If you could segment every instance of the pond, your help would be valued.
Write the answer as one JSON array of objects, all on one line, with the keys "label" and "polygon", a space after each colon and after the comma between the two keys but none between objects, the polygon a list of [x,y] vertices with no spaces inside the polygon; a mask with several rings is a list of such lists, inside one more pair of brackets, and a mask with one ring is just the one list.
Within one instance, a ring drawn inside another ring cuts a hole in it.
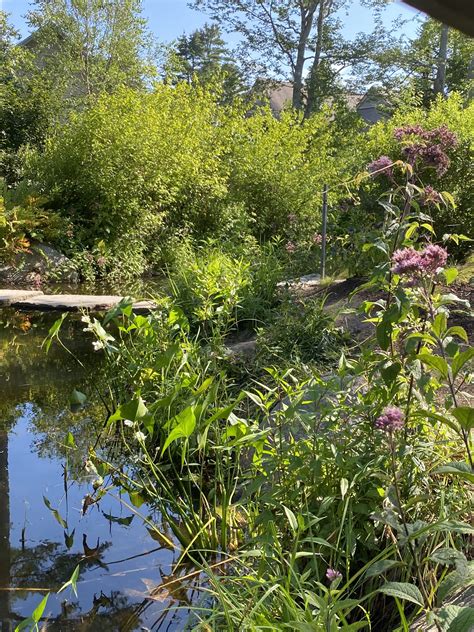
[{"label": "pond", "polygon": [[[73,389],[88,391],[99,367],[100,357],[94,353],[78,318],[70,317],[66,322],[62,337],[73,354],[81,360],[83,369],[67,351],[54,344],[47,355],[41,345],[55,317],[23,314],[3,309],[0,316],[0,630],[12,632],[22,619],[29,616],[47,593],[51,591],[42,619],[48,631],[90,631],[181,630],[186,629],[196,576],[183,584],[178,576],[192,575],[192,569],[181,566],[177,575],[173,575],[173,566],[180,552],[158,540],[141,516],[159,524],[160,517],[149,507],[133,508],[128,497],[115,490],[83,512],[83,500],[91,491],[95,474],[86,468],[87,447],[95,442],[104,421],[104,410],[93,402],[80,411],[72,412],[69,402]],[[59,594],[55,592],[70,578],[78,564],[80,568],[76,596],[70,588]],[[78,449],[70,448],[71,435]]]}]

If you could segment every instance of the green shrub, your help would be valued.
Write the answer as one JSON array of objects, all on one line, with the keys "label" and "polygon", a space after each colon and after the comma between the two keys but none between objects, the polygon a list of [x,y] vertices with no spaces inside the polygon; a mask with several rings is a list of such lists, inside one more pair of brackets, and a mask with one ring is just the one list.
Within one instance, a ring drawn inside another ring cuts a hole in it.
[{"label": "green shrub", "polygon": [[270,322],[268,327],[263,328],[259,331],[257,339],[257,346],[260,364],[285,366],[299,364],[310,364],[327,365],[339,357],[344,338],[342,331],[335,326],[333,317],[324,310],[324,300],[318,299],[309,299],[305,301],[288,300],[282,303]]},{"label": "green shrub", "polygon": [[469,185],[474,181],[474,103],[465,106],[460,95],[454,93],[447,99],[439,98],[429,110],[412,107],[401,109],[391,118],[375,125],[368,131],[365,144],[366,162],[368,163],[383,154],[395,159],[402,159],[401,146],[394,137],[394,129],[419,123],[427,131],[445,125],[458,137],[459,145],[450,152],[451,164],[446,173],[439,178],[433,170],[430,174],[430,181],[424,183],[432,185],[437,191],[449,191],[454,196],[456,207],[441,205],[433,211],[434,227],[439,238],[445,233],[463,233],[473,238],[474,218],[474,198],[473,187]]},{"label": "green shrub", "polygon": [[108,248],[112,267],[115,261],[132,257],[136,274],[143,271],[148,252],[166,227],[190,226],[201,235],[214,228],[220,223],[219,204],[226,194],[226,173],[222,158],[226,139],[224,110],[220,110],[209,93],[181,84],[174,88],[158,84],[152,93],[145,94],[124,89],[111,96],[104,96],[90,109],[76,115],[48,139],[44,152],[30,159],[30,167],[41,189],[50,197],[52,205],[71,218],[76,227],[75,241],[91,249],[100,240],[104,240]]}]

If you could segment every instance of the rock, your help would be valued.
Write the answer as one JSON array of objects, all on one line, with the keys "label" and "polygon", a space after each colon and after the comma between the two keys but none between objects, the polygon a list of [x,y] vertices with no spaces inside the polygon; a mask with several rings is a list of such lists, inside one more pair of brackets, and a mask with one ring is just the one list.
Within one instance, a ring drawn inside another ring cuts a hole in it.
[{"label": "rock", "polygon": [[231,344],[227,345],[226,349],[228,356],[236,357],[242,359],[248,359],[254,357],[256,353],[256,339],[252,339],[245,341]]},{"label": "rock", "polygon": [[33,242],[28,252],[17,254],[13,262],[0,266],[0,284],[11,285],[29,285],[38,286],[41,282],[47,280],[75,284],[79,282],[79,274],[75,269],[70,259],[58,251],[51,247],[40,242]]}]

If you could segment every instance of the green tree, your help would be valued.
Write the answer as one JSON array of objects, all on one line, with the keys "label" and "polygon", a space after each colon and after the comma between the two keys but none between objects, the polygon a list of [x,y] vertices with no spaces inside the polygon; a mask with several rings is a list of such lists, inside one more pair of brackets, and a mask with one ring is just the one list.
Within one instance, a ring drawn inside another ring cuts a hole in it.
[{"label": "green tree", "polygon": [[403,45],[400,41],[373,55],[372,79],[378,79],[384,86],[387,93],[394,96],[401,95],[405,101],[407,90],[415,95],[415,99],[425,107],[429,107],[438,94],[445,96],[456,91],[468,98],[472,95],[472,89],[474,82],[474,40],[466,35],[432,19],[426,19],[420,26],[416,37]]},{"label": "green tree", "polygon": [[184,35],[179,38],[169,54],[167,64],[167,68],[173,82],[184,81],[190,84],[197,79],[200,84],[207,86],[213,84],[221,85],[224,100],[229,101],[246,89],[240,69],[233,61],[230,53],[222,36],[220,27],[215,24],[210,25],[205,24],[201,29],[197,29],[189,35]]},{"label": "green tree", "polygon": [[[289,75],[293,84],[292,103],[295,109],[305,108],[305,94],[307,92],[306,115],[318,108],[324,97],[332,96],[334,82],[344,69],[358,61],[361,55],[365,57],[376,39],[374,34],[369,39],[359,38],[355,45],[344,40],[341,29],[342,23],[335,17],[347,4],[348,0],[256,0],[194,0],[192,7],[208,10],[213,18],[227,30],[239,33],[242,37],[245,57],[251,58],[260,71],[271,72],[279,77]],[[365,5],[377,8],[384,4],[381,0],[366,0]],[[377,21],[378,39],[385,33]],[[310,90],[305,87],[306,74],[309,78]]]},{"label": "green tree", "polygon": [[33,8],[28,15],[28,23],[35,32],[35,52],[42,73],[48,73],[66,82],[68,98],[72,99],[99,95],[104,92],[113,92],[118,86],[143,87],[151,69],[146,60],[146,53],[150,43],[145,20],[142,16],[142,0],[34,0]]}]

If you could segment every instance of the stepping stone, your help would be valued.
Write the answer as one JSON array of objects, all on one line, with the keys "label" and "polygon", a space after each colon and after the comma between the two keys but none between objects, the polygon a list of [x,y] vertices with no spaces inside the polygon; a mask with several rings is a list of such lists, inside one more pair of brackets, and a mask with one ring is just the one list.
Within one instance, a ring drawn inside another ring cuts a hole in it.
[{"label": "stepping stone", "polygon": [[43,295],[43,292],[39,291],[27,290],[18,290],[0,289],[0,307],[9,306],[19,301],[26,300],[39,297]]},{"label": "stepping stone", "polygon": [[[87,309],[93,311],[106,311],[114,307],[122,301],[124,297],[111,295],[98,296],[90,295],[49,295],[39,294],[39,295],[18,299],[9,303],[15,308],[27,311],[29,310],[44,311],[77,311],[83,309]],[[140,313],[147,313],[157,307],[153,301],[141,301],[133,304],[133,311]]]}]

